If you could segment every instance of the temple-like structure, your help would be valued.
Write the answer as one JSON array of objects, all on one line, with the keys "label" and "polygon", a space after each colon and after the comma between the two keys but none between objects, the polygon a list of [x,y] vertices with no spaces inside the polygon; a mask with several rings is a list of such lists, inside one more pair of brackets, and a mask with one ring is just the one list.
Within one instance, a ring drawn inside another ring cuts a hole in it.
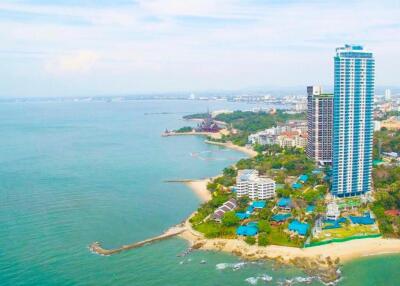
[{"label": "temple-like structure", "polygon": [[214,120],[210,112],[209,113],[208,111],[207,116],[200,124],[199,123],[196,129],[196,132],[219,132],[221,129],[218,125]]}]

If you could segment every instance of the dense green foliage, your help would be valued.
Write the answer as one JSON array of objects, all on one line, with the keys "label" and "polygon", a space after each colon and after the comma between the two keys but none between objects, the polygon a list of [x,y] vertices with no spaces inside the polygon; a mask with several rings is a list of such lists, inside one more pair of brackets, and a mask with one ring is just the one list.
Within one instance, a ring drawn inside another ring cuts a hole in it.
[{"label": "dense green foliage", "polygon": [[183,118],[188,120],[189,119],[204,119],[208,117],[208,113],[195,113],[197,114],[192,114],[183,116]]},{"label": "dense green foliage", "polygon": [[375,190],[375,200],[372,209],[378,220],[381,233],[385,236],[390,237],[400,237],[400,217],[393,217],[385,214],[385,210],[400,209],[400,166],[380,166],[373,169],[373,178]]},{"label": "dense green foliage", "polygon": [[375,188],[379,189],[383,189],[389,191],[395,191],[400,189],[400,166],[378,166],[373,169],[373,180]]},{"label": "dense green foliage", "polygon": [[258,245],[261,246],[267,246],[269,242],[268,235],[265,233],[260,233],[258,236]]},{"label": "dense green foliage", "polygon": [[[265,154],[261,154],[253,158],[245,159],[240,160],[236,165],[238,169],[257,169],[262,174],[267,174],[274,177],[278,183],[282,183],[283,179],[287,176],[298,176],[302,174],[310,173],[316,166],[312,160],[308,159],[306,153],[302,149],[290,148],[282,149],[284,148],[276,148],[276,146],[271,146],[274,151],[269,151]],[[282,180],[279,180],[279,175],[281,175]]]},{"label": "dense green foliage", "polygon": [[249,236],[245,238],[245,242],[249,244],[250,245],[254,245],[256,242],[256,238],[254,237]]},{"label": "dense green foliage", "polygon": [[380,157],[379,150],[379,146],[381,146],[381,152],[393,152],[400,153],[400,131],[399,131],[380,130],[382,131],[375,132],[374,135],[374,144],[373,149],[374,159],[381,159]]},{"label": "dense green foliage", "polygon": [[222,224],[227,227],[233,226],[237,226],[239,222],[239,218],[236,216],[235,211],[229,211],[224,214],[222,218]]},{"label": "dense green foliage", "polygon": [[262,233],[267,233],[267,234],[271,232],[271,227],[270,223],[266,220],[261,220],[258,222],[259,232]]},{"label": "dense green foliage", "polygon": [[227,123],[236,129],[242,131],[246,131],[252,133],[268,128],[275,126],[278,123],[282,123],[288,120],[301,119],[306,119],[305,113],[295,114],[288,114],[281,110],[278,110],[276,113],[272,114],[265,112],[236,111],[232,113],[226,113],[220,114],[216,116],[216,120],[222,121]]},{"label": "dense green foliage", "polygon": [[187,126],[183,127],[182,127],[176,130],[175,131],[175,132],[180,133],[191,132],[193,131],[193,127]]},{"label": "dense green foliage", "polygon": [[233,186],[235,183],[237,174],[237,170],[236,169],[232,167],[228,167],[223,170],[223,174],[220,176],[214,179],[212,182],[208,183],[207,188],[209,191],[214,192],[219,190],[220,191],[227,187]]}]

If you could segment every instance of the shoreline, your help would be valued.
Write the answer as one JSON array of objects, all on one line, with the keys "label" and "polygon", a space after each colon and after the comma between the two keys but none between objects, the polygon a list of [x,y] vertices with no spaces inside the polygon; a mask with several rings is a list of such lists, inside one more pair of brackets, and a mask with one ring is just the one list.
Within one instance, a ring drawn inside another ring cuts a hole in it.
[{"label": "shoreline", "polygon": [[252,149],[246,148],[248,147],[240,146],[236,145],[231,142],[227,142],[225,143],[221,142],[217,142],[208,140],[203,141],[207,144],[209,144],[221,146],[237,151],[244,153],[250,157],[254,157],[257,156],[258,153]]},{"label": "shoreline", "polygon": [[[221,239],[223,238],[209,239],[205,238],[203,234],[193,229],[189,220],[196,212],[195,210],[185,221],[185,230],[181,233],[178,236],[188,241],[191,247],[201,250],[212,251],[220,251],[232,254],[241,257],[245,259],[254,260],[268,259],[277,260],[283,263],[290,264],[299,259],[306,259],[314,261],[327,258],[334,259],[339,258],[341,262],[347,262],[359,258],[389,254],[400,254],[400,239],[370,238],[357,239],[344,242],[335,242],[324,245],[305,248],[301,248],[273,245],[264,246],[250,245],[240,239]],[[184,183],[188,186],[201,198],[202,202],[206,202],[211,199],[211,194],[206,187],[211,178]]]},{"label": "shoreline", "polygon": [[207,189],[207,184],[214,178],[212,177],[210,178],[194,180],[190,180],[186,182],[183,182],[183,184],[190,188],[199,198],[202,202],[206,202],[210,200],[211,200],[212,196],[211,194]]}]

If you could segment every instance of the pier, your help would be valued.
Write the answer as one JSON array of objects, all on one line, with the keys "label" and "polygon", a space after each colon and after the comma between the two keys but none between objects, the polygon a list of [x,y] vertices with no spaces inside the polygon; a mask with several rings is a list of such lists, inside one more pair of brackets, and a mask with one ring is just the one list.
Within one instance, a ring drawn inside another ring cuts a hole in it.
[{"label": "pier", "polygon": [[130,244],[121,246],[121,247],[113,249],[106,249],[102,248],[101,243],[97,242],[92,243],[89,248],[93,252],[102,255],[111,255],[119,253],[123,251],[138,248],[147,244],[170,238],[178,235],[185,231],[187,229],[185,225],[184,226],[183,224],[172,227],[162,234],[158,236],[154,237]]}]

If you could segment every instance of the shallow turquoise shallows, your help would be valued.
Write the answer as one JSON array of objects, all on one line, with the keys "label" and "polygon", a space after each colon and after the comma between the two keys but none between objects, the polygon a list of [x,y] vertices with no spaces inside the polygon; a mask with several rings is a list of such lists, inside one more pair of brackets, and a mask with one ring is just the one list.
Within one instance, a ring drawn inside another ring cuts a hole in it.
[{"label": "shallow turquoise shallows", "polygon": [[[198,251],[184,257],[176,257],[188,247],[184,240],[176,238],[108,257],[92,254],[87,247],[91,242],[100,241],[106,247],[115,247],[159,234],[170,226],[180,222],[198,207],[200,201],[188,188],[179,184],[164,183],[165,180],[214,176],[223,169],[244,156],[240,153],[204,143],[204,138],[187,136],[166,138],[159,135],[166,128],[175,128],[190,124],[181,119],[182,115],[206,110],[252,108],[248,105],[223,102],[168,101],[91,102],[60,102],[0,103],[0,285],[238,285],[263,284],[272,276],[271,286],[285,279],[298,279],[307,275],[293,268],[273,269],[273,263],[241,263],[239,258],[226,254]],[[347,285],[398,285],[397,274],[400,264],[399,256],[364,259],[350,263],[343,268],[344,277],[340,284]],[[315,280],[312,285],[320,285]]]}]

